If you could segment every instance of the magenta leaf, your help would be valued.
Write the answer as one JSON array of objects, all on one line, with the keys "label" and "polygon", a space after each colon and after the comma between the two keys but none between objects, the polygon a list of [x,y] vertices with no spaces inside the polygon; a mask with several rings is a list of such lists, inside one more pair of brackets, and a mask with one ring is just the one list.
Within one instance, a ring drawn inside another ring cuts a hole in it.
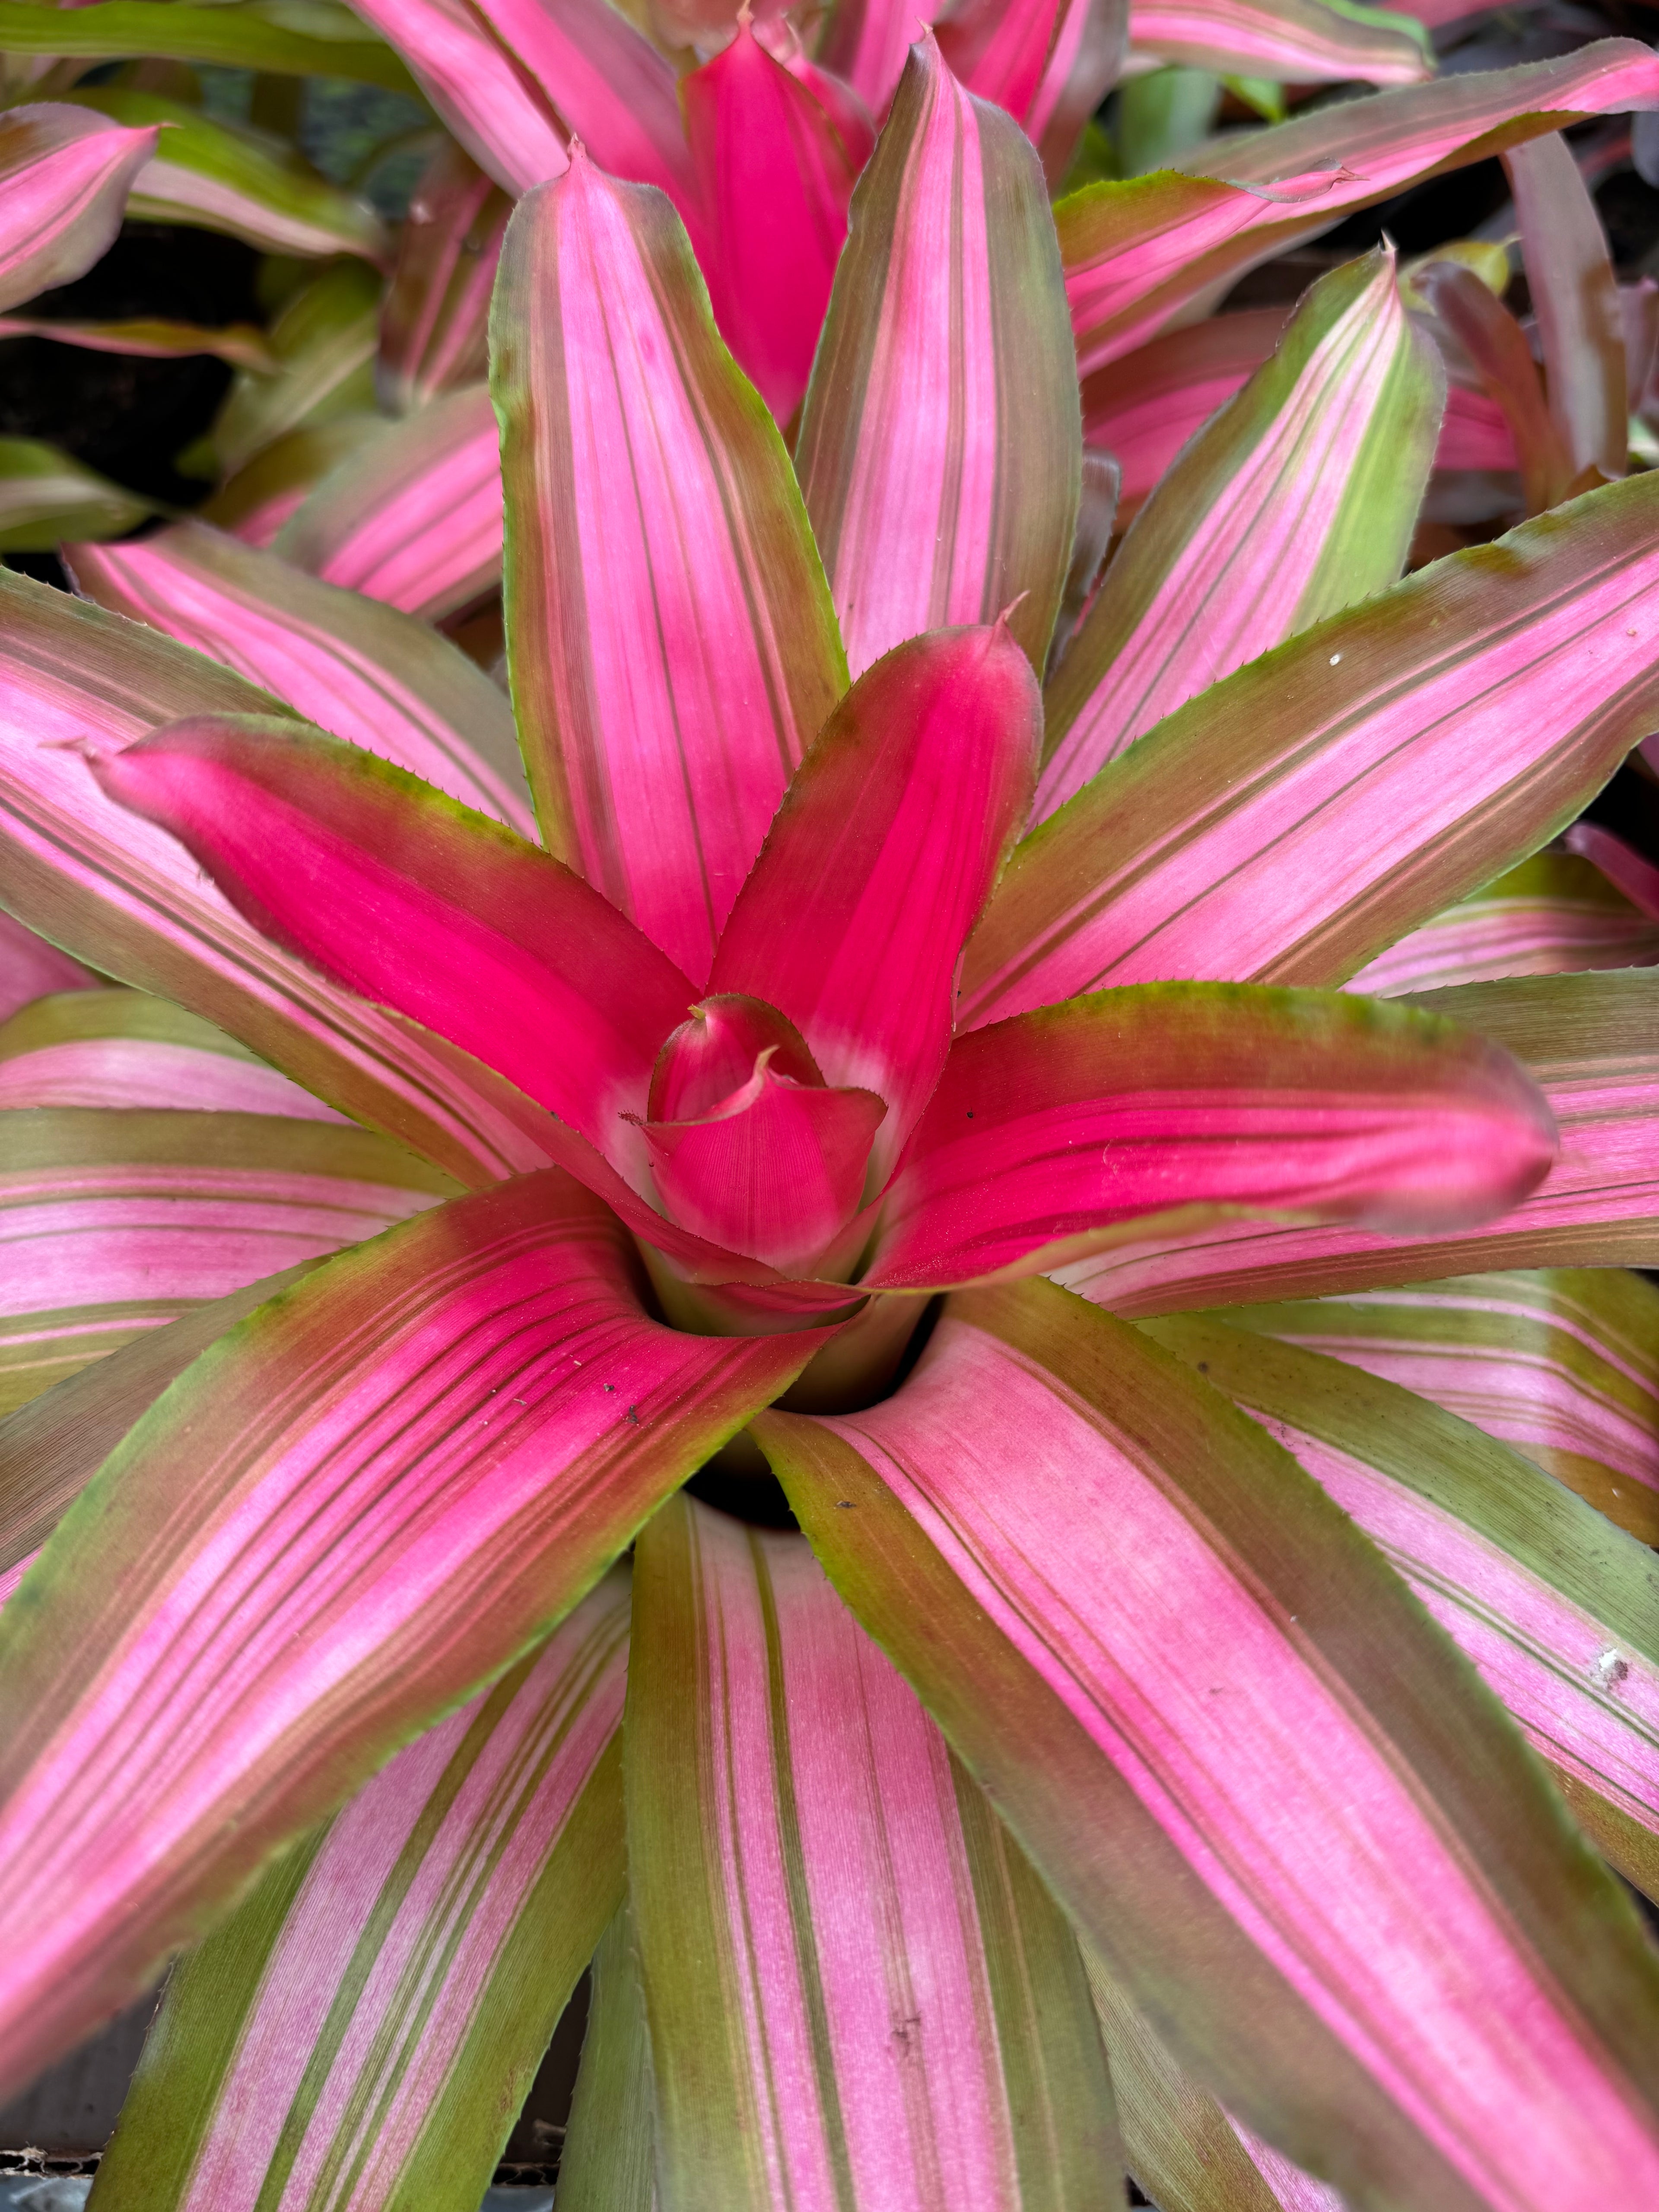
[{"label": "magenta leaf", "polygon": [[5,912],[0,910],[0,1022],[9,1020],[14,1013],[34,1000],[47,995],[96,988],[98,979],[82,965]]}]

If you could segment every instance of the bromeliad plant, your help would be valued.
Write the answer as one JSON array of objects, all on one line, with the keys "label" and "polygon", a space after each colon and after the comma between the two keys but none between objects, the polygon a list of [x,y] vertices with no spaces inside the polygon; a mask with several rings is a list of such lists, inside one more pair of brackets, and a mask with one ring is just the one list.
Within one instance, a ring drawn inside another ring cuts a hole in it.
[{"label": "bromeliad plant", "polygon": [[[1492,922],[1458,911],[1573,817],[1654,716],[1659,489],[1619,483],[1399,584],[1443,395],[1382,253],[1316,285],[1280,349],[1165,477],[1097,590],[1062,270],[1035,151],[918,46],[856,204],[793,459],[718,337],[684,232],[662,197],[577,160],[514,215],[495,310],[514,708],[535,811],[465,738],[503,710],[428,631],[204,532],[74,556],[83,590],[288,675],[348,744],[155,630],[6,579],[3,894],[15,915],[135,992],[40,1001],[0,1051],[33,1191],[93,1214],[152,1290],[180,1241],[245,1240],[289,1207],[300,1267],[135,1334],[0,1428],[9,1528],[51,1536],[0,1614],[0,2065],[19,2081],[133,1995],[185,1944],[94,2206],[471,2206],[560,2008],[598,1947],[596,2003],[560,2189],[567,2203],[732,2207],[1121,2203],[1125,2160],[1164,2205],[1321,2201],[1306,2168],[1364,2206],[1635,2209],[1659,2190],[1656,1959],[1535,1753],[1614,1863],[1652,1885],[1659,1820],[1651,1555],[1522,1452],[1309,1341],[1308,1301],[1447,1275],[1653,1257],[1651,975],[1477,982],[1393,1005],[1335,988],[1393,946],[1395,975],[1506,972],[1493,941],[1583,941],[1562,884],[1528,878]],[[133,1314],[48,1221],[29,1326],[64,1353]],[[1615,1316],[1561,1294],[1561,1330],[1618,1361]],[[139,1112],[135,1087],[172,1081],[219,1113]],[[1487,1292],[1408,1306],[1446,1342]],[[1277,1335],[1196,1310],[1274,1296]],[[684,1492],[710,1467],[749,1522]],[[769,1468],[802,1532],[764,1525]]]}]

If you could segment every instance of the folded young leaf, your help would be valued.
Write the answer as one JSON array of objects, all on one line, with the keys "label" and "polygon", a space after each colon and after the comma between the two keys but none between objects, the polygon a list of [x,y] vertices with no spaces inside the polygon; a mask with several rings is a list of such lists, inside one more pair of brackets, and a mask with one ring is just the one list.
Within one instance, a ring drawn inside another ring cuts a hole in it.
[{"label": "folded young leaf", "polygon": [[1396,1233],[1464,1226],[1504,1212],[1541,1182],[1555,1153],[1549,1112],[1509,1055],[1460,1030],[1331,995],[1177,983],[1112,991],[1016,1018],[958,1040],[885,1199],[865,1287],[911,1290],[1049,1269],[1120,1243],[1157,1235],[1158,1216],[1172,1232],[1241,1211],[1359,1222]]},{"label": "folded young leaf", "polygon": [[1496,2203],[1539,2212],[1593,2187],[1633,2202],[1659,2184],[1659,2124],[1652,2108],[1659,1968],[1627,1902],[1576,1835],[1500,1707],[1351,1521],[1264,1431],[1135,1330],[1038,1281],[954,1299],[904,1389],[869,1412],[817,1420],[768,1412],[753,1427],[841,1595],[909,1675],[1089,1944],[1186,2065],[1274,2146],[1361,2203]]},{"label": "folded young leaf", "polygon": [[119,229],[129,187],[153,154],[158,133],[153,127],[124,129],[71,106],[53,102],[19,106],[0,118],[0,308],[11,307],[78,276],[104,253]]},{"label": "folded young leaf", "polygon": [[768,2212],[782,2202],[817,2212],[934,2202],[1005,2208],[1107,2203],[1121,2166],[1106,2068],[1078,1948],[1053,1902],[902,1678],[842,1606],[802,1538],[750,1528],[679,1497],[642,1531],[636,1553],[634,1640],[624,1739],[631,1918],[638,1940],[657,2103],[658,2160],[665,2202],[696,2212]]},{"label": "folded young leaf", "polygon": [[133,528],[153,512],[152,502],[119,487],[52,445],[31,439],[0,437],[0,551],[52,550],[65,538],[114,537]]},{"label": "folded young leaf", "polygon": [[1540,853],[1401,939],[1354,975],[1347,989],[1384,997],[1504,977],[1644,966],[1659,961],[1659,921],[1639,911],[1590,860],[1553,850]]},{"label": "folded young leaf", "polygon": [[1028,809],[1041,728],[1039,696],[1030,665],[1005,623],[940,631],[895,648],[859,680],[825,726],[791,786],[720,941],[712,981],[715,991],[748,994],[780,1010],[798,1027],[828,1084],[872,1092],[889,1107],[872,1157],[872,1190],[884,1181],[936,1083],[951,1039],[953,983],[963,945]]},{"label": "folded young leaf", "polygon": [[592,1963],[588,2019],[558,2171],[562,2212],[654,2212],[656,2199],[654,2102],[649,2045],[630,1922],[625,1909],[616,1916],[600,1942]]},{"label": "folded young leaf", "polygon": [[70,547],[64,551],[78,589],[106,607],[150,624],[236,671],[322,728],[406,769],[461,803],[504,821],[526,838],[536,836],[511,710],[496,685],[460,650],[426,625],[390,607],[308,577],[287,562],[192,520],[143,540],[103,549]]},{"label": "folded young leaf", "polygon": [[362,1130],[244,1112],[112,1111],[63,1108],[8,1111],[0,1116],[0,1413],[19,1407],[75,1371],[190,1308],[299,1262],[363,1240],[453,1194],[453,1182],[385,1139]]},{"label": "folded young leaf", "polygon": [[107,2202],[164,2203],[186,2212],[249,2212],[270,2201],[320,2212],[346,2187],[360,2212],[417,2202],[434,2212],[475,2212],[558,2017],[624,1887],[619,1726],[625,1685],[629,1580],[620,1569],[599,1583],[540,1650],[392,1760],[322,1832],[275,1863],[245,1905],[172,1975],[97,2182]]},{"label": "folded young leaf", "polygon": [[1361,81],[1379,86],[1416,84],[1431,76],[1436,67],[1432,48],[1414,19],[1348,0],[1340,6],[1326,5],[1323,0],[1130,0],[1130,37],[1135,51],[1179,65],[1230,75],[1303,84]]},{"label": "folded young leaf", "polygon": [[277,362],[275,374],[245,374],[239,376],[215,418],[211,435],[221,467],[233,474],[270,444],[299,427],[366,410],[374,405],[374,366],[381,288],[376,274],[360,261],[335,261],[297,292],[276,319],[270,336]]},{"label": "folded young leaf", "polygon": [[1331,986],[1346,980],[1387,945],[1537,849],[1573,817],[1654,720],[1659,690],[1650,613],[1659,586],[1659,477],[1641,477],[1591,493],[1497,541],[1437,562],[1364,606],[1324,621],[1200,695],[1133,744],[1017,848],[967,951],[962,1018],[969,1026],[1111,983],[1188,975]]},{"label": "folded young leaf", "polygon": [[9,1021],[15,1013],[36,999],[50,994],[98,988],[98,980],[88,969],[0,909],[0,1021]]},{"label": "folded young leaf", "polygon": [[[823,1340],[817,1331],[740,1340],[694,1338],[653,1323],[639,1305],[627,1232],[580,1187],[554,1170],[457,1200],[332,1263],[218,1341],[147,1413],[65,1516],[0,1623],[6,1735],[0,1761],[0,2081],[20,2083],[145,1984],[168,1949],[204,1932],[274,1850],[330,1811],[397,1748],[522,1655],[571,1608],[668,1492],[792,1380]],[[118,1785],[123,1818],[106,1817]]]},{"label": "folded young leaf", "polygon": [[1589,1826],[1641,1837],[1633,1861],[1615,1849],[1613,1863],[1649,1890],[1659,1887],[1659,1565],[1651,1551],[1521,1457],[1408,1390],[1309,1352],[1231,1328],[1218,1320],[1180,1318],[1145,1324],[1150,1333],[1262,1422],[1370,1535],[1463,1650],[1544,1758],[1577,1782],[1576,1804],[1588,1793],[1609,1807],[1613,1820]]},{"label": "folded young leaf", "polygon": [[208,1023],[164,1000],[130,989],[79,988],[35,999],[0,1026],[0,1109],[71,1108],[179,1109],[273,1115],[338,1123],[343,1117]]},{"label": "folded young leaf", "polygon": [[1592,468],[1608,479],[1625,474],[1628,447],[1626,343],[1619,289],[1605,231],[1577,161],[1560,132],[1551,132],[1510,149],[1504,156],[1547,379],[1551,414],[1560,430],[1571,477]]},{"label": "folded young leaf", "polygon": [[486,1067],[465,1064],[450,1048],[341,989],[259,935],[210,885],[180,845],[101,795],[80,750],[87,744],[117,746],[183,715],[268,712],[273,702],[240,679],[167,639],[23,577],[0,571],[0,849],[6,904],[19,919],[82,954],[93,966],[200,1013],[331,1104],[387,1131],[469,1185],[545,1164],[549,1156]]},{"label": "folded young leaf", "polygon": [[9,0],[0,17],[0,53],[70,57],[90,60],[151,57],[287,74],[335,76],[407,94],[410,89],[409,73],[379,40],[339,33],[350,21],[331,10],[307,11],[304,28],[292,27],[277,6],[191,4],[189,0],[104,0],[68,10],[55,5]]},{"label": "folded young leaf", "polygon": [[423,173],[411,199],[380,321],[377,385],[382,403],[396,413],[406,412],[444,392],[481,382],[487,375],[489,302],[512,201],[453,140],[446,139]]},{"label": "folded young leaf", "polygon": [[1085,374],[1147,340],[1183,307],[1294,242],[1425,177],[1469,163],[1593,114],[1659,106],[1659,58],[1633,40],[1600,40],[1561,58],[1503,71],[1468,72],[1327,107],[1258,133],[1230,137],[1178,156],[1178,171],[1088,186],[1063,201],[1057,215],[1080,371]]},{"label": "folded young leaf", "polygon": [[1302,1229],[1241,1224],[1208,1228],[1109,1253],[1066,1271],[1063,1279],[1086,1297],[1118,1312],[1145,1316],[1195,1306],[1313,1297],[1425,1280],[1483,1267],[1659,1266],[1659,1138],[1651,1106],[1659,1077],[1659,975],[1643,971],[1475,984],[1402,1001],[1448,1017],[1510,1048],[1536,1079],[1560,1130],[1560,1154],[1541,1187],[1511,1212],[1483,1227],[1431,1239],[1384,1237],[1358,1228]]},{"label": "folded young leaf", "polygon": [[939,52],[957,78],[969,91],[1007,110],[1037,147],[1050,187],[1057,191],[1070,166],[1081,131],[1122,70],[1129,39],[1129,0],[1018,0],[1012,6],[997,0],[957,0],[936,19]]},{"label": "folded young leaf", "polygon": [[1305,295],[1273,356],[1182,452],[1136,519],[1047,697],[1045,763],[1035,807],[1039,819],[1051,813],[1136,738],[1202,690],[1317,621],[1397,583],[1405,562],[1436,447],[1445,377],[1433,348],[1411,325],[1401,303],[1393,252],[1382,248],[1323,276]]},{"label": "folded young leaf", "polygon": [[1240,1307],[1229,1312],[1233,1323],[1328,1355],[1403,1387],[1509,1443],[1644,1542],[1659,1543],[1659,1292],[1638,1274],[1612,1267],[1475,1275],[1296,1304]]},{"label": "folded young leaf", "polygon": [[[548,842],[702,986],[716,941],[795,766],[846,684],[833,610],[786,450],[774,424],[718,337],[684,229],[658,194],[608,179],[580,157],[562,179],[523,201],[507,232],[493,327],[494,374],[510,517],[506,603],[509,670],[531,783]],[[683,997],[657,1043],[687,1011]]]},{"label": "folded young leaf", "polygon": [[270,542],[282,557],[327,580],[433,622],[471,603],[500,583],[502,544],[502,495],[498,431],[487,387],[477,386],[447,395],[382,432],[325,475]]},{"label": "folded young leaf", "polygon": [[1080,441],[1075,374],[1061,307],[1053,225],[1040,168],[1030,143],[1008,117],[962,90],[927,34],[914,49],[875,155],[860,181],[796,447],[796,465],[855,676],[902,639],[945,625],[991,622],[1006,609],[1014,635],[1041,670],[1069,562],[1078,498]]}]

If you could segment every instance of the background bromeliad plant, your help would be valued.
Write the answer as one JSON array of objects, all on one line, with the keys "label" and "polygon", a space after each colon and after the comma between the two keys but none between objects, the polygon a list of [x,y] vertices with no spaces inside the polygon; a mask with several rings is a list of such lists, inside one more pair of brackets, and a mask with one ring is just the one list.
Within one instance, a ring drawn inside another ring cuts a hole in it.
[{"label": "background bromeliad plant", "polygon": [[[1610,444],[1620,301],[1557,123],[1659,101],[1641,48],[1380,94],[1179,172],[1066,203],[1057,236],[1039,154],[919,46],[854,201],[799,423],[732,302],[755,263],[546,132],[507,234],[493,335],[503,462],[478,431],[402,477],[385,429],[270,549],[191,526],[68,556],[83,594],[5,584],[1,890],[23,1012],[0,1035],[10,1210],[0,2054],[19,2081],[211,1929],[174,1975],[94,2203],[475,2203],[554,2020],[598,1947],[596,2002],[562,2194],[609,2203],[1113,2203],[1126,2165],[1164,2206],[1644,2203],[1656,2174],[1653,1954],[1584,1840],[1652,1890],[1656,1705],[1653,975],[1640,863],[1603,830],[1548,849],[1655,719],[1656,489]],[[1510,139],[1545,382],[1489,257],[1412,275],[1359,258],[1218,358],[1188,306],[1356,200]],[[389,589],[378,602],[286,558],[325,511],[414,575],[453,550],[454,454],[504,489],[512,702]],[[1459,420],[1497,441],[1539,520],[1398,581]],[[455,112],[481,47],[478,17],[399,10],[410,58]],[[460,238],[401,296],[477,368]],[[703,68],[729,87],[803,81],[749,28]],[[1081,431],[1112,404],[1133,528]]]}]

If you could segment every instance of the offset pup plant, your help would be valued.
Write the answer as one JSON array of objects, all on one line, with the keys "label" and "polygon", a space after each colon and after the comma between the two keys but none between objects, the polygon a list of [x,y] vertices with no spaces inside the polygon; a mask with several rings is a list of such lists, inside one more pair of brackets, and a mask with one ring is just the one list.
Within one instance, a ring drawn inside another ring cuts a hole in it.
[{"label": "offset pup plant", "polygon": [[[559,2010],[596,1952],[596,2002],[559,2190],[567,2208],[1121,2204],[1126,2166],[1162,2203],[1625,2209],[1659,2194],[1659,1964],[1602,1856],[1650,1888],[1659,1876],[1653,1557],[1582,1494],[1654,1485],[1632,1314],[1565,1275],[1659,1253],[1652,974],[1512,975],[1505,947],[1636,945],[1643,919],[1578,855],[1534,860],[1651,726],[1658,698],[1659,483],[1613,483],[1399,582],[1441,423],[1444,380],[1382,252],[1314,286],[1279,346],[1158,483],[1101,583],[1103,524],[1085,499],[1071,295],[1036,149],[920,44],[858,191],[793,454],[718,334],[687,234],[663,195],[576,157],[513,215],[494,307],[513,708],[530,799],[513,784],[499,695],[429,630],[206,531],[71,555],[88,605],[5,578],[0,888],[15,916],[126,989],[38,1001],[0,1039],[40,1261],[13,1304],[41,1362],[127,1338],[0,1425],[10,1594],[0,1618],[0,2070],[19,2083],[198,1943],[173,1974],[94,2206],[475,2205]],[[1406,1285],[1444,1341],[1497,1304],[1496,1273],[1627,1393],[1558,1465],[1335,1352],[1347,1308]],[[1087,313],[1127,316],[1155,256],[1131,244],[1094,266]],[[1653,100],[1652,58],[1620,47],[1594,66]],[[295,702],[305,723],[222,664],[241,653]],[[1341,988],[1390,958],[1389,1000]],[[138,1286],[182,1317],[145,1328]]]}]

